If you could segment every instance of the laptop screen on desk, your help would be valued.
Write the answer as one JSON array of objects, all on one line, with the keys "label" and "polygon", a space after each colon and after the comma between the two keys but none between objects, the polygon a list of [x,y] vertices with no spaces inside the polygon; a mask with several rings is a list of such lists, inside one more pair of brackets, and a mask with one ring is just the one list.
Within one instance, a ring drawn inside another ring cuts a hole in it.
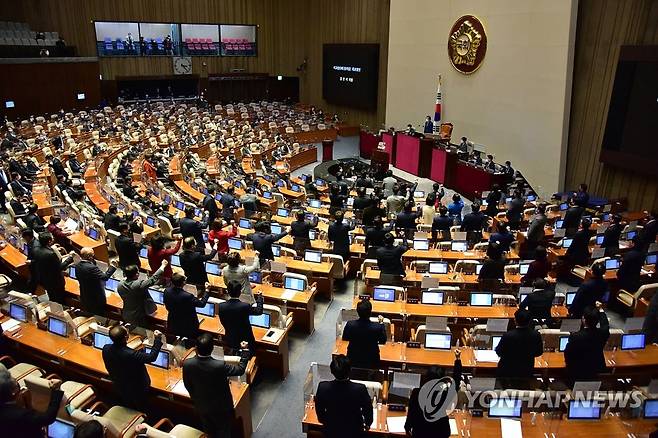
[{"label": "laptop screen on desk", "polygon": [[266,199],[272,199],[272,193],[268,191],[264,191],[266,192],[263,192],[263,197]]},{"label": "laptop screen on desk", "polygon": [[522,405],[522,401],[520,399],[498,398],[492,400],[489,410],[488,416],[498,418],[521,418]]},{"label": "laptop screen on desk", "polygon": [[270,226],[271,228],[271,232],[274,234],[281,234],[282,230],[282,229],[281,225],[274,223],[273,222]]},{"label": "laptop screen on desk", "polygon": [[497,347],[499,343],[502,338],[502,336],[493,336],[491,337],[492,343],[492,350],[495,350]]},{"label": "laptop screen on desk", "polygon": [[58,419],[54,419],[56,420],[48,426],[47,434],[48,438],[73,438],[75,433],[75,426],[72,424]]},{"label": "laptop screen on desk", "polygon": [[436,349],[449,350],[451,347],[451,333],[426,333],[425,338],[425,348],[432,349]]},{"label": "laptop screen on desk", "polygon": [[309,206],[315,208],[321,208],[321,201],[317,199],[312,199],[310,200],[309,201]]},{"label": "laptop screen on desk", "polygon": [[526,275],[529,269],[530,264],[531,262],[527,261],[529,262],[521,262],[519,265],[519,274],[522,275]]},{"label": "laptop screen on desk", "polygon": [[27,322],[27,307],[16,303],[10,303],[9,307],[9,311],[10,317],[16,320],[23,322]]},{"label": "laptop screen on desk", "polygon": [[284,217],[288,217],[289,213],[290,212],[286,209],[282,208],[278,208],[277,211],[277,216]]},{"label": "laptop screen on desk", "polygon": [[465,252],[467,249],[467,242],[465,241],[452,241],[451,244],[451,249],[452,251]]},{"label": "laptop screen on desk", "polygon": [[306,250],[304,256],[304,260],[308,262],[319,263],[321,262],[321,257],[322,253],[318,251]]},{"label": "laptop screen on desk", "polygon": [[639,333],[637,334],[626,334],[622,335],[621,346],[621,350],[626,350],[645,349],[645,333]]},{"label": "laptop screen on desk", "polygon": [[557,229],[561,229],[563,225],[563,221],[564,222],[562,219],[555,221],[555,228]]},{"label": "laptop screen on desk", "polygon": [[266,313],[261,314],[263,315],[249,315],[250,325],[255,326],[263,328],[270,328],[270,315]]},{"label": "laptop screen on desk", "polygon": [[620,264],[620,260],[615,258],[613,258],[605,260],[605,264],[606,270],[614,270],[619,268]]},{"label": "laptop screen on desk", "polygon": [[221,272],[220,265],[217,263],[209,261],[205,262],[206,271],[208,274],[217,276],[221,276]]},{"label": "laptop screen on desk", "polygon": [[272,245],[272,250],[273,254],[275,257],[279,257],[281,254],[281,247],[278,245]]},{"label": "laptop screen on desk", "polygon": [[69,278],[74,279],[76,279],[76,267],[74,266],[69,266],[68,274]]},{"label": "laptop screen on desk", "polygon": [[211,302],[207,302],[205,306],[203,307],[196,307],[196,313],[199,314],[209,317],[214,317],[215,315],[215,303]]},{"label": "laptop screen on desk", "polygon": [[565,248],[565,249],[570,247],[572,243],[573,239],[571,238],[564,238],[562,242],[562,247]]},{"label": "laptop screen on desk", "polygon": [[429,265],[429,273],[434,274],[446,274],[448,271],[448,263],[446,262],[430,262]]},{"label": "laptop screen on desk", "polygon": [[444,296],[443,292],[431,291],[422,291],[421,304],[427,304],[438,305],[443,304],[443,300]]},{"label": "laptop screen on desk", "polygon": [[241,250],[243,246],[242,245],[242,241],[239,239],[233,238],[229,238],[228,241],[228,245],[230,249],[237,250]]},{"label": "laptop screen on desk", "polygon": [[375,301],[394,302],[395,300],[395,289],[379,287],[375,287],[373,293],[373,298]]},{"label": "laptop screen on desk", "polygon": [[576,292],[567,292],[566,295],[566,303],[567,305],[571,305],[576,295]]},{"label": "laptop screen on desk", "polygon": [[251,223],[248,219],[244,218],[241,218],[239,221],[239,227],[242,228],[247,229],[251,229]]},{"label": "laptop screen on desk", "polygon": [[88,235],[90,238],[94,240],[98,240],[99,236],[99,232],[98,230],[94,228],[90,228],[89,230],[88,228]]},{"label": "laptop screen on desk", "polygon": [[[169,356],[169,352],[165,350],[160,350],[155,360],[150,364],[161,368],[168,369],[170,360]],[[146,354],[150,354],[152,349],[149,347],[144,347],[144,351]]]},{"label": "laptop screen on desk", "polygon": [[285,277],[284,282],[284,289],[286,289],[298,291],[304,291],[305,289],[305,281],[302,279],[291,277]]},{"label": "laptop screen on desk", "polygon": [[105,285],[105,289],[109,290],[113,292],[117,292],[119,283],[119,280],[118,280],[114,278],[110,278],[106,281]]},{"label": "laptop screen on desk", "polygon": [[67,337],[68,335],[68,325],[66,321],[50,316],[48,320],[48,331],[51,333],[56,334],[60,336]]},{"label": "laptop screen on desk", "polygon": [[570,419],[600,419],[601,415],[601,410],[600,406],[591,400],[572,400],[569,402],[568,417]]},{"label": "laptop screen on desk", "polygon": [[151,298],[155,303],[159,304],[163,304],[164,300],[164,292],[160,290],[153,288],[148,288],[148,292]]},{"label": "laptop screen on desk", "polygon": [[174,266],[179,267],[181,266],[180,261],[179,255],[174,254],[174,255],[171,256],[171,265]]},{"label": "laptop screen on desk", "polygon": [[647,419],[654,419],[658,418],[658,400],[656,399],[646,399],[644,405],[644,418]]},{"label": "laptop screen on desk", "polygon": [[658,255],[656,254],[651,254],[647,255],[645,260],[645,264],[650,265],[655,265],[657,261],[658,257]]},{"label": "laptop screen on desk", "polygon": [[250,283],[261,284],[262,282],[262,272],[256,271],[249,273],[249,277],[248,275],[249,281]]},{"label": "laptop screen on desk", "polygon": [[176,201],[175,206],[176,209],[180,210],[184,210],[185,206],[183,202],[181,201]]},{"label": "laptop screen on desk", "polygon": [[156,222],[155,218],[151,217],[152,216],[147,216],[146,221],[146,225],[148,225],[150,227],[154,227],[156,226]]},{"label": "laptop screen on desk", "polygon": [[140,256],[142,258],[147,258],[148,256],[148,248],[144,247],[140,249],[139,257]]},{"label": "laptop screen on desk", "polygon": [[429,250],[429,241],[425,239],[415,239],[413,242],[413,249],[416,250]]},{"label": "laptop screen on desk", "polygon": [[106,344],[112,344],[112,342],[109,336],[109,335],[99,332],[94,332],[93,335],[93,346],[98,349],[102,349]]},{"label": "laptop screen on desk", "polygon": [[470,300],[470,305],[475,306],[492,306],[493,302],[493,295],[490,293],[471,293]]},{"label": "laptop screen on desk", "polygon": [[605,235],[603,234],[598,234],[596,237],[596,244],[599,245],[603,244],[604,239]]},{"label": "laptop screen on desk", "polygon": [[569,341],[569,336],[561,336],[559,340],[559,350],[560,352],[564,352],[566,348]]}]

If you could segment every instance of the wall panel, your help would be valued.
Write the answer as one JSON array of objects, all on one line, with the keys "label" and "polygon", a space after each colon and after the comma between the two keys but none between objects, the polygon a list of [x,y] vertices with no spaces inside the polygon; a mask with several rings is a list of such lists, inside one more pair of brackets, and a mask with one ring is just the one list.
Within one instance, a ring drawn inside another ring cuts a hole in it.
[{"label": "wall panel", "polygon": [[[35,30],[58,31],[69,44],[77,46],[79,55],[93,57],[96,53],[93,20],[108,21],[177,22],[258,24],[258,57],[252,58],[193,57],[193,72],[205,78],[208,74],[229,72],[234,68],[241,68],[251,73],[269,73],[273,75],[300,76],[301,100],[340,114],[354,123],[362,123],[375,127],[383,122],[385,109],[389,0],[165,0],[23,0],[4,5],[0,14],[0,19],[27,21]],[[380,57],[379,108],[377,112],[358,111],[325,104],[322,99],[322,44],[335,42],[358,43],[381,43]],[[172,74],[171,58],[101,58],[100,71],[106,81],[119,76]],[[309,69],[305,72],[297,72],[297,68],[307,57]]]},{"label": "wall panel", "polygon": [[621,45],[658,45],[658,2],[651,0],[580,0],[574,69],[573,91],[566,175],[566,188],[575,188],[581,182],[589,183],[591,193],[612,198],[628,198],[630,209],[658,208],[658,181],[654,178],[599,163],[599,155],[605,129],[610,98],[612,91],[617,62]]}]

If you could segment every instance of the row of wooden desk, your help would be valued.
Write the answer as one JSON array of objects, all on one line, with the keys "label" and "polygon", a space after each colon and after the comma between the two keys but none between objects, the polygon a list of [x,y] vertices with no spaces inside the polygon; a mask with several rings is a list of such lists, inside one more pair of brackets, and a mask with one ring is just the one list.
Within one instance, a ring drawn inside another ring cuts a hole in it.
[{"label": "row of wooden desk", "polygon": [[[64,377],[68,376],[103,389],[108,393],[112,392],[112,385],[103,361],[101,350],[85,345],[70,337],[65,338],[39,329],[33,324],[21,323],[18,330],[4,333],[6,338],[19,355],[28,361],[44,367],[47,371],[54,371]],[[182,370],[175,367],[164,369],[153,366],[146,366],[150,377],[152,392],[151,403],[173,418],[189,424],[189,418],[194,418],[194,409],[188,394],[177,390],[182,384]],[[230,380],[230,388],[234,403],[236,420],[244,438],[252,435],[252,427],[249,384]],[[4,317],[2,323],[8,320]]]}]

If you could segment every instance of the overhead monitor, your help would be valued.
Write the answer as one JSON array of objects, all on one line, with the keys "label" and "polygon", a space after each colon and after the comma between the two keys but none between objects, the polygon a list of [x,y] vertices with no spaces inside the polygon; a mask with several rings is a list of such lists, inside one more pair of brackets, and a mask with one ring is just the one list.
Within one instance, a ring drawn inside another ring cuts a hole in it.
[{"label": "overhead monitor", "polygon": [[221,24],[219,28],[221,43],[221,56],[257,56],[257,26],[253,25],[243,25]]},{"label": "overhead monitor", "polygon": [[139,25],[135,22],[102,22],[98,21],[94,23],[96,38],[96,44],[98,56],[139,56]]},{"label": "overhead monitor", "polygon": [[379,64],[379,44],[323,44],[323,99],[329,103],[363,109],[373,110],[377,108],[378,94]]},{"label": "overhead monitor", "polygon": [[182,55],[191,56],[210,56],[219,54],[219,26],[210,24],[181,24]]}]

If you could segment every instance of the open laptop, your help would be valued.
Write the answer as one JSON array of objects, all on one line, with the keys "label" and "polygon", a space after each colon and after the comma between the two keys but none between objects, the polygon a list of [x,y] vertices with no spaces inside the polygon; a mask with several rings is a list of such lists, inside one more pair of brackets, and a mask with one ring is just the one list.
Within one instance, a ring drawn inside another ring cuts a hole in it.
[{"label": "open laptop", "polygon": [[47,434],[48,438],[73,438],[75,433],[75,425],[72,423],[58,419],[55,419],[54,422],[48,425]]},{"label": "open laptop", "polygon": [[568,412],[568,419],[573,420],[597,420],[601,418],[601,406],[597,403],[591,400],[579,400],[578,399],[569,401]]},{"label": "open laptop", "polygon": [[288,290],[297,291],[304,291],[305,289],[305,282],[303,279],[292,277],[285,277],[284,282],[284,289]]},{"label": "open laptop", "polygon": [[234,250],[242,250],[243,248],[243,244],[242,240],[234,238],[230,238],[229,237],[228,242],[229,249]]},{"label": "open laptop", "polygon": [[[149,364],[164,369],[168,369],[170,364],[170,352],[166,350],[161,349],[158,354],[155,360]],[[150,354],[152,349],[151,347],[144,347],[144,351],[146,354]]]},{"label": "open laptop", "polygon": [[413,249],[416,250],[420,250],[424,251],[429,250],[429,240],[425,239],[414,239],[413,242]]},{"label": "open laptop", "polygon": [[444,293],[439,291],[423,291],[421,295],[421,304],[439,305],[443,304],[444,297]]},{"label": "open laptop", "polygon": [[493,305],[493,293],[471,293],[470,298],[470,306],[478,306],[487,307]]},{"label": "open laptop", "polygon": [[48,332],[64,337],[68,337],[69,327],[67,321],[53,316],[49,316],[47,326]]},{"label": "open laptop", "polygon": [[93,347],[97,348],[102,350],[104,346],[108,344],[112,344],[112,342],[108,334],[102,333],[96,330],[93,334]]},{"label": "open laptop", "polygon": [[395,300],[395,289],[382,287],[375,287],[373,293],[373,301],[394,302]]},{"label": "open laptop", "polygon": [[320,251],[308,250],[306,250],[304,256],[304,260],[308,262],[316,263],[320,263],[322,254]]},{"label": "open laptop", "polygon": [[559,341],[558,351],[560,352],[564,352],[565,351],[569,341],[569,336],[560,336]]},{"label": "open laptop", "polygon": [[429,264],[429,268],[428,270],[430,274],[447,274],[448,272],[448,263],[443,261],[438,261],[440,262],[430,262]]},{"label": "open laptop", "polygon": [[259,327],[267,329],[271,327],[270,315],[266,313],[264,313],[260,315],[251,315],[249,316],[250,324],[253,326]]},{"label": "open laptop", "polygon": [[493,418],[521,418],[522,412],[522,399],[494,398],[489,406],[488,417]]},{"label": "open laptop", "polygon": [[637,333],[635,334],[626,334],[622,335],[621,344],[621,350],[630,350],[645,349],[645,333]]},{"label": "open laptop", "polygon": [[219,264],[211,261],[206,261],[205,264],[206,272],[211,275],[220,276],[221,276],[221,268]]},{"label": "open laptop", "polygon": [[274,234],[281,234],[282,232],[282,227],[281,225],[276,223],[272,223],[270,226],[271,232]]},{"label": "open laptop", "polygon": [[451,251],[462,252],[468,251],[467,250],[467,242],[465,241],[452,241],[451,244]]},{"label": "open laptop", "polygon": [[523,261],[519,263],[519,274],[522,275],[526,275],[529,269],[529,267],[531,263],[531,261]]},{"label": "open laptop", "polygon": [[9,303],[9,313],[10,317],[16,320],[23,322],[27,322],[28,318],[28,311],[27,306],[21,304],[15,303]]},{"label": "open laptop", "polygon": [[449,350],[451,347],[451,333],[425,333],[425,348],[432,349]]}]

